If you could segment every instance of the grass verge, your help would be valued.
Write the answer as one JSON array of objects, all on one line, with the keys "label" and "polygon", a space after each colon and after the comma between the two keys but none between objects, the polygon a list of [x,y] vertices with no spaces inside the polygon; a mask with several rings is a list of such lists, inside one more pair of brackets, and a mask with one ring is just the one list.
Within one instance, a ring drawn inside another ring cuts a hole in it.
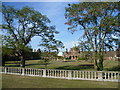
[{"label": "grass verge", "polygon": [[118,83],[116,82],[107,82],[95,81],[79,80],[73,80],[59,79],[47,78],[39,77],[25,76],[15,75],[3,74],[2,77],[2,84],[3,86],[1,87],[6,88],[118,88]]}]

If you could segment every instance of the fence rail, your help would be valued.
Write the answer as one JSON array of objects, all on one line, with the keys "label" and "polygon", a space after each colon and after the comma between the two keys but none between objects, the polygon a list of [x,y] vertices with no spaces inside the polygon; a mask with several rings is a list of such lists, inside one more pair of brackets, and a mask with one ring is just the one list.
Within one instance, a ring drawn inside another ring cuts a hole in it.
[{"label": "fence rail", "polygon": [[103,81],[107,81],[120,82],[120,72],[112,71],[88,71],[72,70],[64,70],[48,69],[41,69],[27,68],[11,67],[0,67],[1,70],[0,73],[9,74],[25,75],[30,76],[38,76],[42,77],[57,78],[72,79],[87,80],[92,80]]}]

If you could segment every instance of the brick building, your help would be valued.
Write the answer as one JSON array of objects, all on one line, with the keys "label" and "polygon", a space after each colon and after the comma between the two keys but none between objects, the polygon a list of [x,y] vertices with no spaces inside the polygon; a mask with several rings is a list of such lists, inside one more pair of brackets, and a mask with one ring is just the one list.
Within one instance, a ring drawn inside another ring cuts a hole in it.
[{"label": "brick building", "polygon": [[78,54],[79,56],[80,52],[79,48],[75,47],[74,47],[72,48],[71,48],[69,52],[68,52],[67,48],[66,51],[64,53],[64,57],[67,58],[75,60],[79,59],[78,58]]},{"label": "brick building", "polygon": [[[66,48],[66,51],[64,53],[64,57],[67,58],[74,60],[77,60],[79,55],[80,55],[80,51],[79,48],[75,47],[71,48],[69,52]],[[109,51],[105,52],[104,57],[105,60],[118,60],[120,57],[120,52],[119,54],[120,50],[117,51]],[[91,51],[90,55],[92,56],[93,53]],[[119,47],[119,49],[120,49],[120,48]],[[120,61],[120,60],[119,59],[119,61]]]}]

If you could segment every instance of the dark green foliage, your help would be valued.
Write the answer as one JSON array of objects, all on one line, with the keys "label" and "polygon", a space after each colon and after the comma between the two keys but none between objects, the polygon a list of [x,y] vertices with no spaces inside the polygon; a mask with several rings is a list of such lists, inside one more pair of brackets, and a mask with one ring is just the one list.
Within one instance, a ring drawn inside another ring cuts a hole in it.
[{"label": "dark green foliage", "polygon": [[86,60],[86,58],[84,57],[78,57],[78,60]]},{"label": "dark green foliage", "polygon": [[[17,54],[15,49],[6,47],[3,46],[2,49],[2,60],[3,62],[8,61],[17,61],[21,59],[17,56],[19,55]],[[26,53],[25,57],[26,59],[29,58],[29,60],[32,55],[34,57],[30,48],[29,49],[27,48],[23,51]],[[29,51],[28,52],[28,50],[29,50]]]},{"label": "dark green foliage", "polygon": [[120,65],[116,65],[118,66],[115,66],[106,70],[110,71],[120,71]]},{"label": "dark green foliage", "polygon": [[57,56],[58,59],[62,59],[63,61],[64,57],[62,56]]},{"label": "dark green foliage", "polygon": [[[33,52],[29,53],[28,61],[30,59],[35,60],[40,59],[41,59],[41,53],[37,52]],[[30,58],[30,57],[31,57],[32,58]]]},{"label": "dark green foliage", "polygon": [[84,51],[80,53],[78,57],[78,60],[90,60],[91,55],[90,54],[88,51]]},{"label": "dark green foliage", "polygon": [[66,57],[66,58],[64,59],[69,60],[71,59]]}]

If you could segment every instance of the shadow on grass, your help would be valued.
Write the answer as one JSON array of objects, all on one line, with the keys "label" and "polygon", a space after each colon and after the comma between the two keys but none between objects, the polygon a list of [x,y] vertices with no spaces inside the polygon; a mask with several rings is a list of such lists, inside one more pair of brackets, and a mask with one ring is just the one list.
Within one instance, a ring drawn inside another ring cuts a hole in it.
[{"label": "shadow on grass", "polygon": [[7,62],[4,64],[20,64],[18,62],[14,62],[10,63],[11,62]]},{"label": "shadow on grass", "polygon": [[107,71],[120,71],[120,65],[116,66],[115,66],[111,68],[106,68]]},{"label": "shadow on grass", "polygon": [[7,67],[20,67],[20,65],[18,64],[14,64],[10,65],[4,65]]},{"label": "shadow on grass", "polygon": [[77,62],[75,60],[73,61],[74,60],[69,61],[71,60],[67,60],[65,61],[61,61],[64,62]]},{"label": "shadow on grass", "polygon": [[76,70],[89,69],[94,69],[94,65],[92,64],[83,64],[85,65],[81,65],[73,66],[74,65],[66,66],[62,66],[54,69],[58,69],[71,70]]},{"label": "shadow on grass", "polygon": [[[27,64],[24,66],[29,66],[40,65],[46,65],[44,62],[44,64],[42,63],[36,64],[38,63],[34,64]],[[48,65],[52,63],[47,63],[47,65]]]},{"label": "shadow on grass", "polygon": [[[12,63],[11,65],[11,62],[9,66],[9,64],[4,65],[7,67],[20,67],[20,64]],[[46,64],[25,64],[25,66],[29,66],[42,65],[46,65]],[[48,65],[52,63],[47,63],[47,66]]]}]

